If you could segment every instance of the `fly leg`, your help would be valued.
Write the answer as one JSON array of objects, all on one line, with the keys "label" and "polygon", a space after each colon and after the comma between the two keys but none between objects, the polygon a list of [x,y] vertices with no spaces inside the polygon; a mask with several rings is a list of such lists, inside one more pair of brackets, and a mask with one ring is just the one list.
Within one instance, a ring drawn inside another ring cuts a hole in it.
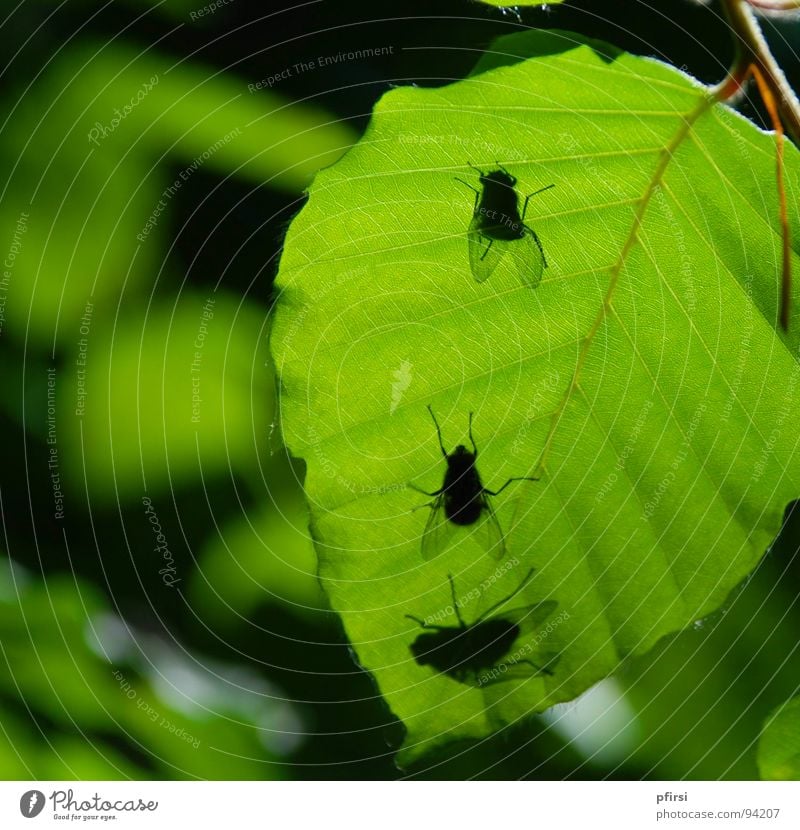
[{"label": "fly leg", "polygon": [[474,412],[470,411],[469,416],[469,436],[473,449],[475,457],[478,455],[478,451],[473,435],[472,431],[473,413]]},{"label": "fly leg", "polygon": [[553,183],[549,185],[544,187],[527,195],[524,202],[523,209],[521,217],[524,223],[524,221],[529,201],[532,197],[555,186]]},{"label": "fly leg", "polygon": [[470,184],[462,179],[455,177],[455,180],[463,184],[473,191],[475,194],[473,210],[473,215],[477,214],[480,195],[480,191]]},{"label": "fly leg", "polygon": [[531,661],[527,659],[519,659],[515,664],[525,663],[529,665],[533,668],[540,674],[545,674],[553,677],[553,671],[545,666],[540,666]]},{"label": "fly leg", "polygon": [[500,487],[497,491],[492,491],[484,488],[483,493],[489,495],[496,496],[503,492],[512,482],[519,481],[530,481],[535,482],[539,481],[539,478],[533,477],[514,477],[507,480],[505,484]]},{"label": "fly leg", "polygon": [[448,572],[448,579],[450,584],[453,609],[461,627],[462,628],[466,629],[466,625],[460,614],[458,601],[456,595],[453,577]]},{"label": "fly leg", "polygon": [[541,242],[538,236],[534,230],[525,226],[525,230],[529,231],[538,248],[541,255],[543,267],[547,269],[548,265],[546,258]]},{"label": "fly leg", "polygon": [[413,508],[412,507],[412,512],[424,508],[435,508],[438,503],[438,498],[442,495],[443,491],[442,489],[432,492],[428,492],[412,483],[408,482],[406,486],[411,489],[422,494],[434,499],[434,501],[424,503]]}]

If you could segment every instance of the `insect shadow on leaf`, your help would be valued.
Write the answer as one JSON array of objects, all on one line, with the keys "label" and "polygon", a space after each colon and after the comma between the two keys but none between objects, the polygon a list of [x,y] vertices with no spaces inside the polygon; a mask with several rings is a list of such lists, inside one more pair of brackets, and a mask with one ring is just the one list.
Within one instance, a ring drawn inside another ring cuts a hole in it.
[{"label": "insect shadow on leaf", "polygon": [[[523,632],[535,630],[554,613],[558,603],[551,600],[491,616],[524,589],[536,570],[532,567],[514,591],[490,607],[468,625],[461,616],[452,575],[448,574],[452,599],[452,608],[459,624],[449,626],[430,624],[415,616],[404,615],[424,629],[409,647],[417,665],[431,667],[440,674],[444,674],[460,683],[481,686],[522,677],[519,673],[509,673],[511,668],[527,666],[526,674],[553,675],[549,667],[540,665],[525,657],[514,655],[508,662],[502,662]],[[531,647],[523,653],[532,652]]]},{"label": "insect shadow on leaf", "polygon": [[532,197],[555,186],[550,184],[527,195],[520,216],[518,195],[516,189],[517,179],[497,161],[498,169],[486,173],[469,163],[478,173],[482,191],[457,176],[455,180],[469,187],[475,194],[472,218],[468,230],[469,263],[474,279],[479,283],[483,282],[491,275],[506,253],[513,252],[517,271],[524,285],[534,288],[538,285],[547,262],[541,242],[535,231],[524,223],[529,202]]},{"label": "insect shadow on leaf", "polygon": [[422,537],[422,555],[425,560],[433,559],[447,548],[454,534],[461,528],[477,525],[482,538],[478,540],[490,555],[501,560],[505,554],[504,535],[488,497],[500,495],[511,483],[518,481],[538,481],[538,478],[525,476],[509,478],[498,490],[493,491],[484,487],[476,465],[478,452],[472,433],[473,412],[469,412],[469,438],[472,445],[472,453],[461,443],[449,455],[443,444],[441,429],[430,405],[427,405],[437,431],[440,449],[447,464],[442,487],[433,492],[426,492],[411,483],[410,487],[434,499],[423,507],[431,507],[431,512]]}]

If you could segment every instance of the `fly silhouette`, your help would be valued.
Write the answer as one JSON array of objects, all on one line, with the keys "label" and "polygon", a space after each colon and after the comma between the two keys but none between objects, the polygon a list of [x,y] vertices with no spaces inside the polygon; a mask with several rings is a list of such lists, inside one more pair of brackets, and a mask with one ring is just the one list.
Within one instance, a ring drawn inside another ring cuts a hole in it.
[{"label": "fly silhouette", "polygon": [[521,215],[519,211],[519,197],[516,189],[517,179],[497,162],[499,168],[487,173],[470,164],[479,174],[480,190],[462,179],[455,179],[475,192],[472,218],[468,230],[469,263],[474,279],[481,284],[489,277],[506,254],[512,254],[517,272],[524,285],[535,288],[539,283],[547,263],[542,244],[536,232],[524,223],[530,198],[555,186],[550,184],[526,196]]},{"label": "fly silhouette", "polygon": [[479,541],[490,555],[501,560],[505,554],[504,536],[489,499],[500,494],[512,483],[518,481],[539,481],[532,477],[514,477],[509,479],[496,491],[485,488],[477,468],[478,450],[472,434],[473,413],[469,412],[469,437],[472,447],[471,453],[464,445],[458,445],[452,453],[448,453],[443,445],[441,429],[430,405],[428,409],[434,422],[441,451],[446,463],[446,467],[442,487],[432,493],[410,486],[435,500],[425,505],[432,509],[422,537],[422,555],[425,560],[430,560],[442,552],[448,545],[459,528],[475,526],[481,537]]},{"label": "fly silhouette", "polygon": [[412,615],[405,615],[424,629],[409,647],[418,666],[429,666],[439,673],[465,684],[481,686],[534,674],[553,675],[551,669],[536,663],[524,656],[534,650],[522,648],[507,661],[503,662],[523,633],[534,631],[553,614],[559,603],[549,600],[527,607],[506,612],[498,616],[491,616],[522,590],[532,577],[535,569],[531,568],[518,587],[509,595],[493,605],[470,624],[466,623],[460,613],[452,575],[448,574],[452,598],[452,605],[458,624],[450,626],[432,625]]}]

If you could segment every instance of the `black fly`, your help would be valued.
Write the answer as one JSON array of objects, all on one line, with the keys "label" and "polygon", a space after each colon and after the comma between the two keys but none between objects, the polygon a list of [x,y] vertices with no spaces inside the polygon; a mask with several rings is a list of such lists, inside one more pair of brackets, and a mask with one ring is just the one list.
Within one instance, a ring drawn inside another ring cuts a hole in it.
[{"label": "black fly", "polygon": [[452,576],[448,574],[454,611],[459,625],[447,626],[433,625],[411,615],[405,615],[425,629],[409,647],[417,665],[427,666],[461,683],[483,686],[496,682],[518,678],[520,673],[509,672],[513,667],[527,665],[538,674],[552,675],[552,671],[522,656],[531,652],[532,648],[522,649],[507,662],[501,662],[509,653],[523,631],[536,629],[556,610],[556,601],[544,601],[529,607],[507,612],[501,616],[491,617],[494,612],[522,590],[534,572],[533,567],[516,589],[509,595],[492,606],[469,625],[461,617]]},{"label": "black fly", "polygon": [[435,500],[427,505],[432,511],[425,528],[422,543],[422,556],[428,561],[443,551],[453,533],[460,527],[474,526],[485,513],[480,529],[485,535],[483,542],[489,553],[497,559],[503,559],[505,548],[502,530],[487,497],[499,495],[514,481],[539,481],[531,477],[516,477],[508,479],[496,492],[483,486],[476,464],[478,452],[472,433],[473,412],[469,412],[469,436],[472,447],[472,453],[463,445],[458,445],[452,453],[448,454],[443,444],[441,430],[430,405],[427,405],[437,431],[440,449],[447,465],[442,487],[431,493],[419,490]]},{"label": "black fly", "polygon": [[516,268],[523,283],[534,289],[540,282],[543,270],[547,265],[543,247],[535,231],[524,223],[529,201],[535,195],[553,187],[553,183],[526,196],[520,216],[516,187],[517,179],[497,162],[499,169],[486,173],[470,164],[478,173],[482,191],[461,179],[457,179],[475,192],[473,215],[468,230],[469,258],[472,274],[477,282],[483,282],[489,277],[507,252],[513,253]]}]

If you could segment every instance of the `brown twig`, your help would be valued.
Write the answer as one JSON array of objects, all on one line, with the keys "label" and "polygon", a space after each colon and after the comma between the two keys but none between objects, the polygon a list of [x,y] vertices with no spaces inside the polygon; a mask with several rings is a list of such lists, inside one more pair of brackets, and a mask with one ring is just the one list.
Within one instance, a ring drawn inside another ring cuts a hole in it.
[{"label": "brown twig", "polygon": [[776,145],[776,174],[779,197],[779,207],[782,232],[782,251],[783,255],[782,268],[783,275],[780,310],[780,322],[784,330],[788,330],[791,298],[791,240],[788,216],[788,209],[784,179],[784,134],[775,99],[760,70],[757,66],[753,65],[752,70],[762,98],[770,116],[775,133]]},{"label": "brown twig", "polygon": [[[776,138],[776,170],[782,237],[782,288],[779,314],[781,327],[788,331],[791,296],[791,244],[784,179],[783,150],[783,124],[796,143],[800,144],[800,103],[771,53],[751,7],[757,5],[764,8],[775,0],[721,0],[729,25],[735,36],[736,58],[727,78],[714,88],[713,93],[719,101],[728,101],[739,93],[743,84],[751,75],[755,78],[760,93],[771,119]],[[780,4],[780,10],[797,7],[800,0],[792,0],[791,8],[787,3]]]},{"label": "brown twig", "polygon": [[800,102],[790,86],[776,60],[772,55],[749,2],[745,0],[720,0],[735,38],[737,54],[734,64],[729,73],[729,77],[714,90],[720,100],[728,100],[723,92],[732,78],[738,77],[744,79],[749,73],[749,67],[753,65],[757,66],[776,100],[781,117],[788,131],[796,143],[800,144]]}]

